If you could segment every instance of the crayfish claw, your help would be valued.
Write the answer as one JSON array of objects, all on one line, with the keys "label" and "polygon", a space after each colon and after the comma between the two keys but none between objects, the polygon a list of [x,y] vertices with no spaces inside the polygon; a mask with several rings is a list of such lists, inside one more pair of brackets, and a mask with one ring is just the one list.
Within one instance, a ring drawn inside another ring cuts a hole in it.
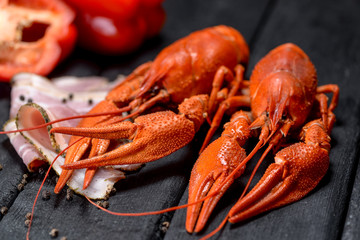
[{"label": "crayfish claw", "polygon": [[142,157],[144,157],[141,150],[146,146],[145,142],[140,140],[141,141],[134,141],[130,143],[121,146],[109,152],[96,156],[67,164],[63,165],[61,169],[69,170],[87,168],[95,168],[103,166],[118,165],[142,163]]},{"label": "crayfish claw", "polygon": [[204,150],[195,164],[191,174],[189,189],[189,203],[200,201],[206,197],[208,197],[204,202],[200,202],[194,205],[189,206],[187,211],[186,228],[187,232],[198,232],[202,230],[216,205],[220,199],[236,178],[240,176],[244,170],[245,166],[230,179],[227,178],[232,172],[242,161],[246,156],[245,150],[241,148],[235,139],[222,136],[213,142]]},{"label": "crayfish claw", "polygon": [[114,165],[145,163],[157,160],[174,152],[188,144],[193,138],[198,127],[204,120],[202,115],[205,109],[200,108],[198,109],[190,108],[190,106],[202,106],[207,98],[200,96],[198,98],[194,97],[187,100],[178,108],[185,113],[177,114],[171,111],[165,111],[153,113],[137,117],[134,123],[130,123],[122,122],[117,124],[131,124],[136,128],[132,133],[132,142],[120,146],[112,151],[80,161],[64,165],[62,169],[73,169]]},{"label": "crayfish claw", "polygon": [[[71,148],[69,148],[65,159],[65,164],[72,163],[70,162],[78,161],[84,155],[88,148],[90,144],[91,140],[90,138],[85,138],[81,139],[78,143],[76,141],[80,138],[78,137],[73,137],[70,142],[70,145],[72,142],[76,142]],[[71,177],[73,172],[73,170],[62,170],[56,185],[54,191],[57,195],[60,192],[67,182]]]},{"label": "crayfish claw", "polygon": [[[110,140],[106,139],[97,139],[95,138],[91,140],[92,145],[91,150],[89,156],[90,157],[97,156],[105,153],[109,147],[110,143]],[[84,178],[83,189],[86,189],[90,184],[96,172],[97,168],[87,168],[85,174]]]},{"label": "crayfish claw", "polygon": [[[54,128],[52,132],[65,133],[69,133],[88,138],[92,137],[92,146],[89,156],[84,158],[85,151],[75,150],[70,148],[69,155],[70,160],[65,162],[62,167],[65,173],[69,170],[84,168],[91,168],[87,171],[84,186],[86,188],[94,174],[95,168],[104,166],[145,163],[157,160],[174,152],[188,144],[193,138],[196,132],[204,121],[203,115],[207,110],[208,95],[198,95],[185,100],[179,107],[179,114],[169,111],[157,112],[137,117],[133,123],[128,121],[122,122],[113,120],[107,125],[102,124],[91,127],[87,124],[82,127],[76,128]],[[112,151],[108,151],[109,144],[111,139],[125,139],[133,140],[126,144],[119,146]],[[84,139],[80,144],[78,142],[75,148],[88,149],[90,143],[83,144]],[[78,156],[71,152],[80,152]]]},{"label": "crayfish claw", "polygon": [[285,148],[276,154],[274,163],[269,166],[264,175],[256,186],[229,211],[229,221],[233,223],[239,222],[269,210],[283,206],[299,200],[316,187],[327,171],[329,164],[329,138],[321,120],[316,120],[307,124],[303,129],[305,142],[296,143]]},{"label": "crayfish claw", "polygon": [[271,164],[268,168],[263,177],[257,185],[243,198],[238,201],[229,212],[229,222],[234,223],[250,218],[259,214],[267,209],[271,209],[276,207],[279,203],[279,199],[287,193],[291,187],[291,181],[285,181],[282,183],[283,166],[276,164]]}]

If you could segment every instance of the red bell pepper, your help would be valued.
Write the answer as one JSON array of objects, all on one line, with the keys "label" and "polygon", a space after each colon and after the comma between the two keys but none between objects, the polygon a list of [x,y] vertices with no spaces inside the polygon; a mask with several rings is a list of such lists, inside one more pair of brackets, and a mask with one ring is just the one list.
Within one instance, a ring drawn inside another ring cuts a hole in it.
[{"label": "red bell pepper", "polygon": [[68,55],[71,51],[76,41],[77,31],[72,23],[75,17],[73,10],[59,0],[0,0],[0,81],[9,81],[14,74],[21,72],[30,72],[42,75],[46,75],[53,70],[57,63]]},{"label": "red bell pepper", "polygon": [[113,55],[130,53],[139,47],[146,38],[152,37],[159,33],[165,20],[165,12],[161,5],[163,0],[89,0],[85,1],[81,0],[67,0],[76,10],[77,16],[75,21],[79,31],[79,42],[81,46],[96,52],[103,54]]}]

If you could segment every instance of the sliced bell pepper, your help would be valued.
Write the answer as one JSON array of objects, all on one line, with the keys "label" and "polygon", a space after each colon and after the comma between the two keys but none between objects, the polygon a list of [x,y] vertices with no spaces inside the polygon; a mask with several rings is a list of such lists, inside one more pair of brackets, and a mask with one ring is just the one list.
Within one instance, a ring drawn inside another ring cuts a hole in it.
[{"label": "sliced bell pepper", "polygon": [[9,81],[14,74],[21,72],[29,72],[41,75],[46,75],[54,69],[58,62],[65,58],[72,50],[76,41],[77,31],[72,22],[75,18],[75,14],[73,10],[64,3],[59,0],[0,0],[0,81]]},{"label": "sliced bell pepper", "polygon": [[75,22],[79,31],[79,44],[85,48],[101,54],[111,55],[126,54],[135,50],[143,43],[145,39],[152,37],[159,33],[165,20],[165,12],[161,5],[163,0],[89,0],[85,1],[81,0],[66,0],[76,9],[77,15]]}]

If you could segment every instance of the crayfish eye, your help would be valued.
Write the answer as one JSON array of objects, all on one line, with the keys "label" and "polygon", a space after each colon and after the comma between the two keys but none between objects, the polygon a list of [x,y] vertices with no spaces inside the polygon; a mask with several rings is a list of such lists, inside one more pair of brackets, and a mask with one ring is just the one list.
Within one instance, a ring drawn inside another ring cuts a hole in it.
[{"label": "crayfish eye", "polygon": [[269,112],[266,112],[266,117],[269,117]]},{"label": "crayfish eye", "polygon": [[283,114],[281,119],[284,121],[288,118],[287,117],[285,114]]}]

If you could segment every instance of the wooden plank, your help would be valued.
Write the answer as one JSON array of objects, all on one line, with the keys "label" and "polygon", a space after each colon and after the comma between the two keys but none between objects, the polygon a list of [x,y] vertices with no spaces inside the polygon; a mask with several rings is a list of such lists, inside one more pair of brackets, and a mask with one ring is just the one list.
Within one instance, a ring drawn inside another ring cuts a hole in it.
[{"label": "wooden plank", "polygon": [[[27,171],[25,166],[20,159],[8,140],[7,136],[0,135],[0,147],[1,151],[0,158],[0,162],[2,169],[0,172],[0,207],[9,207],[13,202],[18,195],[19,191],[18,192],[17,186],[22,180],[23,176]],[[0,105],[3,110],[1,110],[0,118],[0,122],[3,123],[8,120],[9,116],[8,110],[9,108],[10,90],[10,86],[6,83],[0,83]],[[0,220],[3,216],[0,213]]]},{"label": "wooden plank", "polygon": [[[164,3],[168,17],[161,35],[146,44],[136,53],[122,57],[107,57],[88,53],[81,49],[77,49],[72,56],[55,70],[52,76],[71,75],[83,76],[97,74],[114,79],[118,73],[128,73],[138,65],[154,58],[163,47],[195,30],[218,24],[225,24],[230,25],[240,30],[248,41],[254,34],[268,1],[264,0],[258,0],[249,2],[244,0],[238,1],[233,0],[226,3],[214,0],[209,1],[205,4],[201,1],[183,1],[169,0]],[[35,239],[48,239],[50,230],[55,227],[60,230],[59,237],[66,236],[70,239],[76,238],[93,239],[103,238],[110,239],[162,239],[165,233],[161,229],[162,222],[170,220],[173,213],[136,218],[111,216],[96,209],[82,197],[76,196],[69,202],[65,200],[65,190],[55,197],[54,193],[47,202],[40,199],[36,208],[35,217],[30,238]],[[197,156],[199,145],[204,137],[204,132],[196,137],[192,144],[169,156],[156,162],[148,164],[139,172],[129,175],[127,179],[116,184],[117,194],[109,199],[110,209],[114,211],[127,212],[137,212],[161,209],[177,204],[186,187],[191,167]],[[33,175],[24,190],[12,198],[12,201],[3,202],[9,207],[9,211],[0,222],[1,239],[15,239],[24,238],[27,230],[24,224],[26,213],[30,211],[38,188],[43,175]],[[12,192],[16,191],[16,183],[21,180],[24,170],[20,171],[15,168],[11,170],[16,176],[11,177],[15,183],[8,181],[8,168],[4,169],[0,174],[0,181],[9,186],[0,188],[4,191],[4,196],[11,196]],[[6,140],[3,136],[0,154],[12,166],[20,165],[21,160],[17,157],[8,154]],[[8,104],[9,91],[7,91],[5,101],[0,103],[0,110],[5,117],[9,108]],[[43,189],[51,192],[55,185],[55,177],[52,173],[50,178]]]},{"label": "wooden plank", "polygon": [[[360,165],[358,165],[354,184],[349,186],[352,187],[352,192],[348,210],[344,226],[344,230],[342,234],[342,239],[346,240],[359,239],[360,239],[360,231],[359,227],[360,223],[360,208],[359,204],[360,194]],[[355,158],[359,160],[359,149],[355,150],[357,151],[353,151]],[[358,141],[357,146],[359,146],[359,142]]]},{"label": "wooden plank", "polygon": [[[252,47],[250,69],[270,50],[280,44],[287,42],[293,42],[299,45],[310,57],[318,70],[319,85],[334,83],[338,84],[341,90],[339,104],[335,112],[337,116],[337,122],[331,135],[332,139],[332,147],[330,155],[330,169],[324,178],[312,193],[299,202],[290,205],[259,216],[246,222],[233,225],[228,224],[218,236],[219,239],[338,239],[343,235],[344,239],[359,239],[359,210],[358,206],[359,190],[358,179],[355,185],[350,209],[348,214],[344,234],[343,228],[355,170],[358,164],[360,101],[358,96],[360,71],[359,64],[360,54],[358,50],[360,41],[360,30],[358,26],[360,22],[359,3],[352,1],[291,1],[281,0],[276,2],[275,6]],[[227,194],[213,214],[204,233],[191,235],[184,230],[185,210],[176,211],[165,239],[196,239],[216,228],[239,196],[244,186],[244,180],[240,180]],[[187,203],[187,193],[181,199],[180,204]]]}]

